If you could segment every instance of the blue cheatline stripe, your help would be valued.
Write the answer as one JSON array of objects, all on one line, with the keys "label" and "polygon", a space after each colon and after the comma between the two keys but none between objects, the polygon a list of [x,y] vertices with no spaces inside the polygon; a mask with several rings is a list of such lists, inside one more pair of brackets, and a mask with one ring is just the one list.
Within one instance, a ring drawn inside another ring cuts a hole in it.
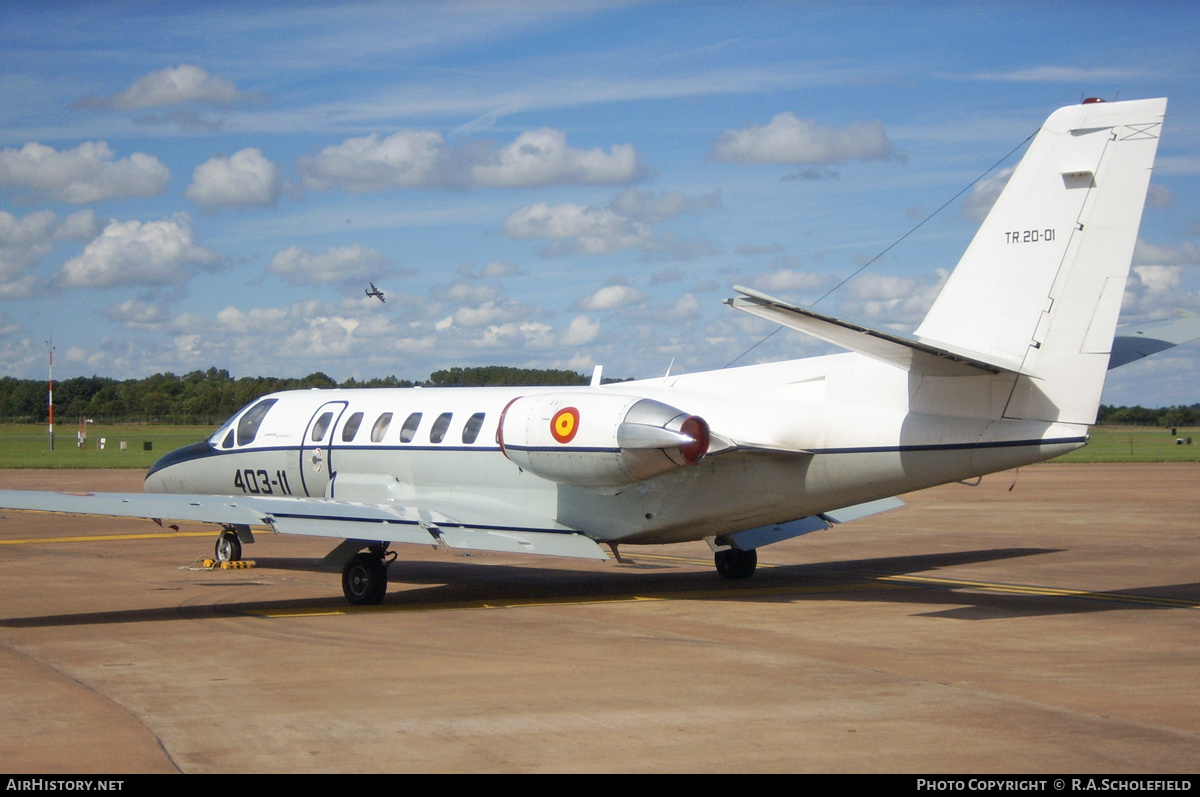
[{"label": "blue cheatline stripe", "polygon": [[811,449],[812,454],[882,453],[895,452],[900,453],[918,451],[940,451],[1023,447],[1038,447],[1088,442],[1086,435],[1081,437],[1046,439],[938,444],[902,445],[888,446]]},{"label": "blue cheatline stripe", "polygon": [[[809,449],[811,454],[832,454],[910,452],[1049,446],[1087,443],[1087,436],[1064,438],[934,444],[920,444]],[[219,451],[206,442],[190,445],[165,455],[154,463],[147,475],[179,463],[225,455],[278,452],[299,452],[299,446],[252,447]],[[411,452],[501,452],[498,446],[439,446],[379,445],[364,446],[332,446],[333,454],[352,451]],[[621,448],[556,446],[534,447],[506,446],[512,450],[527,452],[600,453],[619,453]],[[756,450],[769,451],[773,449],[748,446]],[[320,446],[326,450],[330,446]]]}]

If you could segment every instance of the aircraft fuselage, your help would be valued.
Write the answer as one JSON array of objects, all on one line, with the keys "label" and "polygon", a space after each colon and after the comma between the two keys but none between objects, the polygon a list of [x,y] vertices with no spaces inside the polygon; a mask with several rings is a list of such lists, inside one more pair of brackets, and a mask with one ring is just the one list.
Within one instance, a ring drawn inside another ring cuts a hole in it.
[{"label": "aircraft fuselage", "polygon": [[[921,398],[921,387],[906,372],[850,354],[597,387],[314,390],[274,394],[259,426],[239,441],[240,415],[207,441],[163,457],[146,478],[146,492],[311,497],[413,506],[460,507],[529,528],[553,531],[573,530],[601,542],[660,543],[715,537],[795,519],[1056,456],[1086,442],[1085,426],[947,416]],[[645,455],[659,459],[648,477],[592,476],[594,461],[603,465],[623,455],[619,443],[574,445],[596,427],[615,428],[626,405],[641,398],[660,403],[705,420],[713,435],[697,463],[668,461],[666,452],[654,450]],[[541,400],[551,408],[522,422],[551,432],[552,408],[574,408],[578,436],[565,443],[548,436],[542,445],[514,443],[512,418],[504,426],[509,439],[497,433],[506,410],[518,399]],[[960,395],[974,394],[985,406],[1002,376],[958,377]],[[543,458],[530,465],[521,456]]]}]

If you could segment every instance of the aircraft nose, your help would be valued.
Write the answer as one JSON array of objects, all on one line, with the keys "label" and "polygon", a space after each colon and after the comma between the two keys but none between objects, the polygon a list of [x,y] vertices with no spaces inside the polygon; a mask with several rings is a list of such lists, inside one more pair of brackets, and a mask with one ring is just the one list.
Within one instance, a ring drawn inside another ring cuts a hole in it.
[{"label": "aircraft nose", "polygon": [[173,466],[213,456],[219,453],[209,442],[205,441],[186,446],[166,454],[155,461],[148,471],[144,481],[144,492],[170,492],[167,486],[167,476]]}]

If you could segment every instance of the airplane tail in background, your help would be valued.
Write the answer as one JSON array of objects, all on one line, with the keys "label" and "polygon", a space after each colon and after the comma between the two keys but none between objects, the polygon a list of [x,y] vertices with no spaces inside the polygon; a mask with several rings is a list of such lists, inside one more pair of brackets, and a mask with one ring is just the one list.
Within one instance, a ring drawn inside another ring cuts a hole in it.
[{"label": "airplane tail in background", "polygon": [[1042,127],[915,335],[922,344],[943,348],[1019,374],[1003,414],[1007,418],[1091,424],[1095,419],[1166,106],[1166,98],[1108,103],[1095,101],[1056,110]]}]

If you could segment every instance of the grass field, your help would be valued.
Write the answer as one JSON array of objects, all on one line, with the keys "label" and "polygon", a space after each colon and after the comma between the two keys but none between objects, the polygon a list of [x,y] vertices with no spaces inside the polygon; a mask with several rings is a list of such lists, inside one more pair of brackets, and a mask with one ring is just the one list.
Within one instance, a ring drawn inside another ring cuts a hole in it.
[{"label": "grass field", "polygon": [[[44,426],[17,424],[0,424],[0,468],[148,468],[159,456],[186,445],[206,439],[215,431],[215,427],[203,426],[138,425],[88,426],[87,447],[77,447],[75,427],[56,426],[55,451],[49,451],[47,432]],[[1090,445],[1052,461],[1075,463],[1109,462],[1200,462],[1200,428],[1180,428],[1173,437],[1168,429],[1153,427],[1102,427],[1092,428]],[[1193,445],[1175,443],[1178,438],[1186,441],[1190,436]],[[102,437],[107,441],[101,450],[99,441]]]},{"label": "grass field", "polygon": [[[216,427],[200,426],[115,425],[111,426],[88,425],[87,447],[77,447],[76,425],[55,425],[55,449],[50,451],[46,426],[22,424],[0,424],[0,468],[148,468],[159,457],[175,449],[205,439],[213,433]],[[100,439],[105,438],[105,447],[100,449]]]},{"label": "grass field", "polygon": [[[1170,428],[1130,426],[1093,426],[1089,445],[1052,461],[1068,463],[1121,462],[1200,462],[1200,428],[1178,428],[1174,436],[1170,434]],[[1190,446],[1186,442],[1189,438],[1194,442]],[[1177,439],[1183,440],[1184,444],[1177,444]]]}]

